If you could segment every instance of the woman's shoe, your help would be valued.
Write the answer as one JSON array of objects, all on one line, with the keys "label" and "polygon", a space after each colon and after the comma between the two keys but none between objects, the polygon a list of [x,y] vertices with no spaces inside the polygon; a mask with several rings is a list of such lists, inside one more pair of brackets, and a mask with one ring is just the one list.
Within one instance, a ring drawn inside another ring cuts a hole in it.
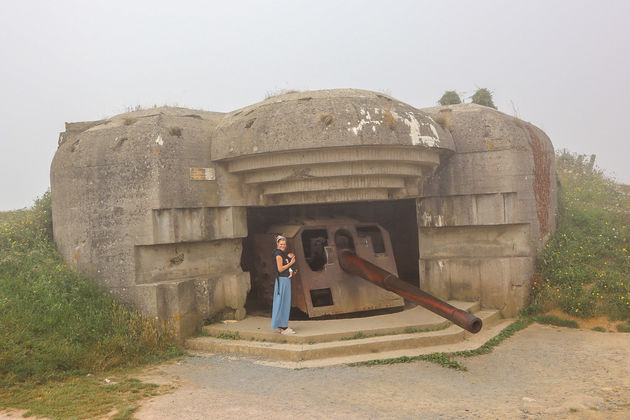
[{"label": "woman's shoe", "polygon": [[283,335],[290,335],[295,334],[295,331],[290,328],[287,328],[281,331],[282,336]]}]

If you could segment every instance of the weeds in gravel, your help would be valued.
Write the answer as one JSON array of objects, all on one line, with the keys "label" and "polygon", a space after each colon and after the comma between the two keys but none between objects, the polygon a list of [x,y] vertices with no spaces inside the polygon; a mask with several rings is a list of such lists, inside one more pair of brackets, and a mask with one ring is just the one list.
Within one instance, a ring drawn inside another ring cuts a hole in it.
[{"label": "weeds in gravel", "polygon": [[576,321],[562,318],[554,315],[540,315],[533,317],[533,320],[541,324],[545,324],[563,327],[574,328],[579,328],[579,324]]},{"label": "weeds in gravel", "polygon": [[359,332],[351,336],[339,338],[343,341],[346,340],[352,340],[365,338],[368,336],[361,332]]},{"label": "weeds in gravel", "polygon": [[384,359],[380,359],[362,362],[352,363],[347,365],[352,367],[363,366],[386,365],[402,363],[409,363],[419,361],[426,361],[439,364],[439,365],[453,369],[465,371],[466,367],[460,364],[459,362],[451,360],[449,354],[440,352],[441,353],[434,353],[410,357],[408,356],[404,356],[396,358]]},{"label": "weeds in gravel", "polygon": [[215,337],[221,339],[234,340],[238,340],[240,339],[240,335],[238,331],[233,333],[227,332],[223,332],[216,335]]},{"label": "weeds in gravel", "polygon": [[499,334],[491,339],[475,350],[462,351],[449,353],[434,353],[409,357],[405,356],[397,358],[385,359],[380,359],[362,362],[353,363],[347,364],[352,367],[361,366],[365,366],[384,365],[400,363],[408,363],[418,361],[426,361],[438,364],[445,367],[463,371],[467,371],[466,367],[457,361],[451,359],[454,357],[470,357],[478,355],[490,353],[500,343],[514,334],[530,325],[533,321],[531,318],[523,317],[518,319],[500,332]]},{"label": "weeds in gravel", "polygon": [[616,325],[617,330],[620,332],[630,332],[630,322],[625,322],[627,323],[621,323]]},{"label": "weeds in gravel", "polygon": [[607,331],[604,327],[598,326],[594,326],[596,327],[591,328],[591,330],[601,332],[605,332]]}]

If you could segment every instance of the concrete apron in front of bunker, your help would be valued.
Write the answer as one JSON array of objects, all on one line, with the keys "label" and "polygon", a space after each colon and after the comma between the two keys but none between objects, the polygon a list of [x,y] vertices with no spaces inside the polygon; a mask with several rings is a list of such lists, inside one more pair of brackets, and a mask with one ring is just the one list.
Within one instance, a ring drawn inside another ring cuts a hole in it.
[{"label": "concrete apron in front of bunker", "polygon": [[203,327],[203,335],[187,339],[186,348],[200,355],[218,353],[236,354],[261,363],[291,368],[306,367],[316,367],[406,356],[410,357],[437,352],[450,352],[476,349],[498,334],[514,320],[502,318],[498,310],[480,310],[479,302],[448,301],[451,305],[473,313],[483,321],[484,327],[478,334],[472,334],[420,306],[406,309],[400,312],[359,318],[290,321],[290,326],[297,332],[293,336],[284,336],[270,329],[270,318],[261,316],[249,316],[238,322],[223,321]]}]

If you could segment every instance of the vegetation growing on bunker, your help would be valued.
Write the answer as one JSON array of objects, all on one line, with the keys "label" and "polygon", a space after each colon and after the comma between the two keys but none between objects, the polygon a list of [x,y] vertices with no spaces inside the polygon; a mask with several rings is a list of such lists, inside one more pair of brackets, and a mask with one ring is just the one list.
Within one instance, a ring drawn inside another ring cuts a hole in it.
[{"label": "vegetation growing on bunker", "polygon": [[135,123],[139,119],[129,116],[127,116],[123,118],[124,125],[129,126]]},{"label": "vegetation growing on bunker", "polygon": [[451,90],[449,91],[445,91],[441,98],[439,99],[438,103],[443,106],[446,105],[460,104],[462,102],[460,97],[456,91]]},{"label": "vegetation growing on bunker", "polygon": [[568,314],[585,318],[606,314],[611,320],[630,320],[630,211],[630,195],[593,165],[594,161],[586,156],[573,154],[563,149],[556,157],[559,184],[558,211],[558,228],[538,257],[538,276],[533,283],[533,297],[529,312],[547,311],[558,307]]},{"label": "vegetation growing on bunker", "polygon": [[435,121],[443,128],[450,131],[452,127],[451,128],[452,114],[452,110],[449,108],[443,108],[445,109],[441,109],[435,117]]},{"label": "vegetation growing on bunker", "polygon": [[395,130],[397,124],[395,119],[390,111],[386,110],[384,110],[383,113],[384,116],[386,121],[387,121],[388,126],[391,130]]},{"label": "vegetation growing on bunker", "polygon": [[326,127],[330,126],[332,123],[334,119],[332,115],[333,114],[321,114],[319,117],[319,121]]},{"label": "vegetation growing on bunker", "polygon": [[180,137],[182,136],[182,128],[178,126],[169,126],[168,129],[169,134],[173,136]]},{"label": "vegetation growing on bunker", "polygon": [[496,109],[498,109],[496,105],[493,102],[493,97],[492,93],[489,89],[485,88],[479,88],[472,96],[472,103],[489,107]]}]

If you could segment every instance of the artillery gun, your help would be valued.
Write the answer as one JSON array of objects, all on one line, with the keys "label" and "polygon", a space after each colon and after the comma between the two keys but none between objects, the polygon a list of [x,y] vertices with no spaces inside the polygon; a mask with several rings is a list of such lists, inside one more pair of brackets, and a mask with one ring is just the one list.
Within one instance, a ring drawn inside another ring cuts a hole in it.
[{"label": "artillery gun", "polygon": [[404,299],[414,302],[475,334],[481,329],[483,323],[480,319],[445,302],[398,278],[396,264],[389,233],[377,223],[365,223],[350,219],[331,218],[306,220],[284,225],[273,225],[263,234],[253,235],[253,292],[261,302],[271,305],[274,280],[276,273],[271,255],[275,245],[275,236],[281,234],[287,238],[287,248],[296,254],[297,275],[292,277],[292,304],[310,317],[345,314],[372,310],[404,307]]}]

